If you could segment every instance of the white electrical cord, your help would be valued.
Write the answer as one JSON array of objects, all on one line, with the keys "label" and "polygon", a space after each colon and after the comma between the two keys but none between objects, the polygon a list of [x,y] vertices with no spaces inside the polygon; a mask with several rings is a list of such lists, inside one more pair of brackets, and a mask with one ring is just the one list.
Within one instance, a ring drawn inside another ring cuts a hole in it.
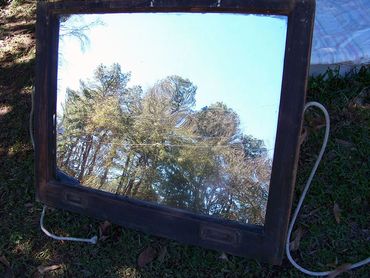
[{"label": "white electrical cord", "polygon": [[[328,113],[324,106],[317,102],[308,102],[304,108],[304,113],[310,106],[315,106],[322,110],[325,116],[326,126],[325,134],[323,143],[318,157],[307,181],[303,192],[301,196],[289,226],[287,238],[286,243],[286,253],[288,258],[292,265],[302,272],[308,275],[315,276],[324,276],[328,275],[334,271],[316,272],[310,271],[298,265],[292,257],[290,251],[289,247],[291,235],[294,225],[303,202],[310,186],[319,164],[321,160],[327,144],[329,136],[330,124],[329,114]],[[97,236],[92,237],[91,239],[87,239],[68,237],[60,237],[53,234],[48,231],[44,228],[43,220],[44,220],[46,206],[44,205],[40,220],[40,227],[43,232],[48,236],[54,239],[59,240],[75,241],[91,243],[96,244],[97,240]],[[30,130],[30,135],[33,148],[35,148],[34,138],[33,133],[33,124],[34,102],[34,89],[32,92],[32,105],[30,115],[30,120],[29,124]],[[356,268],[370,263],[370,257],[366,259],[351,265],[348,270]]]},{"label": "white electrical cord", "polygon": [[[97,236],[93,236],[92,238],[88,239],[81,238],[67,237],[63,237],[57,236],[51,233],[44,227],[44,222],[43,224],[45,213],[46,207],[44,204],[40,219],[40,227],[43,232],[48,236],[56,240],[73,241],[84,242],[94,244],[98,243],[97,242]],[[29,123],[29,130],[33,149],[35,149],[35,144],[33,130],[33,124],[34,104],[34,87],[31,94],[31,107]]]},{"label": "white electrical cord", "polygon": [[40,223],[40,227],[43,232],[48,236],[56,240],[72,241],[83,242],[94,244],[98,243],[97,242],[97,236],[93,236],[93,237],[89,239],[70,237],[65,237],[57,236],[51,233],[44,228],[44,224],[43,222],[45,214],[46,207],[44,204],[43,209],[41,214]]},{"label": "white electrical cord", "polygon": [[[308,102],[304,108],[304,113],[309,107],[314,106],[320,109],[324,113],[325,117],[326,125],[325,134],[322,146],[320,152],[313,168],[307,181],[302,194],[300,198],[296,209],[294,213],[291,221],[289,226],[287,238],[285,247],[287,256],[292,265],[300,271],[308,275],[315,276],[325,276],[329,275],[336,270],[327,271],[323,272],[316,272],[308,270],[297,264],[295,260],[292,257],[290,251],[290,240],[292,231],[299,212],[301,208],[303,202],[308,191],[319,164],[322,158],[324,152],[326,148],[329,136],[330,126],[330,121],[328,112],[323,105],[317,102]],[[370,256],[368,258],[356,263],[351,265],[347,268],[348,270],[363,266],[370,263]]]}]

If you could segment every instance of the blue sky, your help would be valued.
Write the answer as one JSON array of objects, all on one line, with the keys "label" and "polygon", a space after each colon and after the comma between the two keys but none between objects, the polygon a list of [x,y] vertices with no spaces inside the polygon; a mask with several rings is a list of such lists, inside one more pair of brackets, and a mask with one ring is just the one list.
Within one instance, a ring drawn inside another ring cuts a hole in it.
[{"label": "blue sky", "polygon": [[129,85],[140,85],[145,89],[169,75],[179,75],[192,81],[198,88],[196,96],[196,109],[209,105],[221,100],[240,115],[242,132],[263,140],[269,150],[274,146],[280,98],[287,22],[285,17],[273,17],[249,15],[225,14],[168,14],[125,14],[83,15],[71,20],[69,24],[79,25],[95,21],[97,17],[105,24],[96,26],[87,32],[90,42],[83,52],[79,41],[72,37],[65,37],[60,42],[59,51],[61,55],[58,73],[58,110],[63,102],[66,88],[79,89],[79,79],[91,78],[94,69],[101,63],[108,65],[119,63],[124,73],[130,71],[132,75]]}]

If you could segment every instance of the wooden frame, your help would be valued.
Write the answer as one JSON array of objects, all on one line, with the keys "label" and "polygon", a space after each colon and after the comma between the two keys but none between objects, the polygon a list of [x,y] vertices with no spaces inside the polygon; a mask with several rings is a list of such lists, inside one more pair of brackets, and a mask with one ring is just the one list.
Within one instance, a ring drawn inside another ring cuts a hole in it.
[{"label": "wooden frame", "polygon": [[[39,1],[37,12],[37,71],[35,101],[35,171],[37,194],[37,199],[49,206],[68,210],[107,220],[134,229],[186,243],[226,252],[231,254],[256,258],[275,264],[281,264],[292,202],[292,195],[295,179],[306,87],[308,74],[315,5],[314,0],[227,0],[221,1],[199,0],[162,0],[156,1],[134,0],[114,0],[86,1],[71,1],[49,2]],[[62,14],[87,13],[117,13],[120,12],[205,12],[280,15],[286,15],[288,19],[286,46],[281,97],[277,133],[266,216],[264,226],[248,225],[196,214],[108,193],[76,185],[66,180],[56,180],[56,127],[57,64],[59,24],[58,16]]]}]

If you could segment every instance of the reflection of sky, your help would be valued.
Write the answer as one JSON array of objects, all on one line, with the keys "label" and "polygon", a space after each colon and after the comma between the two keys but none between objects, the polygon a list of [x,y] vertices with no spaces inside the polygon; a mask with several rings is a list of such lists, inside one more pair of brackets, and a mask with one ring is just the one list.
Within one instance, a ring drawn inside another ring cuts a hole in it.
[{"label": "reflection of sky", "polygon": [[[258,16],[251,15],[213,14],[113,14],[99,16],[104,25],[97,26],[87,33],[90,43],[86,50],[82,52],[79,41],[71,37],[65,37],[60,44],[61,61],[58,76],[59,80],[58,109],[63,101],[65,88],[78,89],[80,79],[90,78],[94,69],[101,63],[108,65],[117,62],[121,65],[123,72],[132,72],[130,85],[141,85],[145,89],[167,76],[176,74],[188,79],[198,87],[196,98],[196,110],[221,100],[240,115],[242,132],[264,140],[267,149],[273,149],[275,138],[281,87],[286,31],[286,18]],[[79,20],[86,23],[96,20],[97,16],[84,14]]]}]

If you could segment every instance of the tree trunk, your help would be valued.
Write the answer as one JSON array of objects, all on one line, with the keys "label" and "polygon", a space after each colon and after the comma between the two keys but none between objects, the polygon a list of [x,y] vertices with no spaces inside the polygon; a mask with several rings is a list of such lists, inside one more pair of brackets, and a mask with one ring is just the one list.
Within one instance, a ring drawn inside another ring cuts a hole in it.
[{"label": "tree trunk", "polygon": [[109,170],[109,167],[110,169],[114,157],[116,152],[116,149],[113,145],[109,153],[105,163],[104,163],[106,168],[100,182],[100,186],[99,189],[105,184]]},{"label": "tree trunk", "polygon": [[117,193],[122,189],[124,180],[125,180],[125,176],[126,177],[128,172],[128,168],[131,158],[130,153],[127,157],[124,168],[121,175],[119,183],[117,190]]},{"label": "tree trunk", "polygon": [[87,175],[91,175],[91,173],[92,173],[95,166],[96,159],[102,145],[104,140],[104,136],[103,135],[97,146],[95,151],[91,162],[88,169]]},{"label": "tree trunk", "polygon": [[72,155],[73,151],[77,145],[79,140],[78,138],[77,141],[70,147],[68,155],[66,161],[62,164],[67,168],[69,168],[69,162]]},{"label": "tree trunk", "polygon": [[132,192],[132,196],[136,197],[135,196],[137,195],[138,191],[138,189],[139,189],[142,182],[142,179],[140,179],[135,185],[134,190]]},{"label": "tree trunk", "polygon": [[130,196],[131,195],[131,191],[134,183],[134,179],[131,178],[128,183],[128,184],[124,193],[124,195]]},{"label": "tree trunk", "polygon": [[101,188],[105,183],[107,176],[107,175],[109,171],[109,167],[108,165],[105,169],[103,176],[101,178],[100,183],[100,187],[97,189],[101,189]]},{"label": "tree trunk", "polygon": [[83,153],[81,166],[80,168],[80,172],[78,178],[78,180],[82,181],[83,179],[85,170],[88,157],[91,149],[92,143],[92,137],[90,136],[88,136],[85,149]]}]

